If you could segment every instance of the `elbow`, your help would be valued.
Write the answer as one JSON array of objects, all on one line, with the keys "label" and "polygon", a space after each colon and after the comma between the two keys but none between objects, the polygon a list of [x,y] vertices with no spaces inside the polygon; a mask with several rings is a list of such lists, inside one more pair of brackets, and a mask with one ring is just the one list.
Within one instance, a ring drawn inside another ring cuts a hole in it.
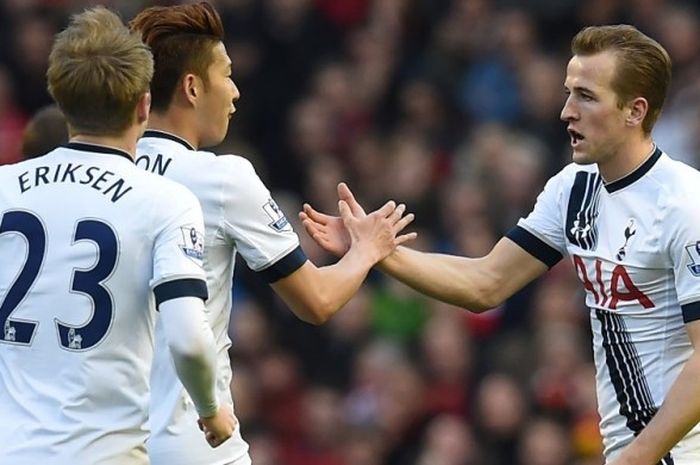
[{"label": "elbow", "polygon": [[189,337],[185,336],[168,342],[169,348],[173,359],[182,361],[186,363],[196,362],[205,358],[209,350],[213,349],[213,338],[199,337]]},{"label": "elbow", "polygon": [[491,286],[484,286],[475,290],[475,291],[472,297],[468,302],[464,302],[462,306],[472,313],[480,314],[499,306],[503,303],[504,299],[500,294],[498,288]]},{"label": "elbow", "polygon": [[303,321],[312,325],[319,326],[327,322],[334,313],[333,309],[330,302],[320,301],[320,300],[303,305],[303,309],[295,309],[295,314]]}]

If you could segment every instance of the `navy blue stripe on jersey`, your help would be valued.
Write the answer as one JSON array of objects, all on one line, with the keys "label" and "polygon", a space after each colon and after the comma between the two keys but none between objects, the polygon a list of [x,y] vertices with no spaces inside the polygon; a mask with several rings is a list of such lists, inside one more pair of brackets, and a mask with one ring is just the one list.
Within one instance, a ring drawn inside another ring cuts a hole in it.
[{"label": "navy blue stripe on jersey", "polygon": [[660,159],[662,152],[657,146],[651,156],[638,168],[631,173],[618,180],[605,185],[606,190],[610,193],[617,191],[626,187],[638,180],[648,172],[656,163]]},{"label": "navy blue stripe on jersey", "polygon": [[579,171],[576,175],[571,190],[567,208],[567,214],[565,224],[565,232],[569,242],[585,250],[595,249],[598,237],[597,227],[595,221],[598,215],[598,210],[602,180],[598,173]]},{"label": "navy blue stripe on jersey", "polygon": [[197,149],[186,140],[174,134],[158,130],[150,129],[145,131],[142,137],[152,137],[156,138],[167,139],[178,143],[184,146],[189,150],[196,151]]},{"label": "navy blue stripe on jersey", "polygon": [[525,229],[519,226],[514,226],[505,236],[514,242],[531,255],[544,263],[550,268],[557,264],[563,257],[561,253]]},{"label": "navy blue stripe on jersey", "polygon": [[700,319],[700,300],[699,302],[695,302],[687,304],[681,306],[683,317],[684,322],[687,323]]},{"label": "navy blue stripe on jersey", "polygon": [[182,297],[197,297],[206,301],[208,298],[208,290],[205,280],[189,278],[191,279],[178,279],[161,283],[155,287],[153,291],[156,299],[156,308],[158,309],[161,303],[170,300]]},{"label": "navy blue stripe on jersey", "polygon": [[[601,325],[601,332],[606,359],[606,363],[619,405],[619,412],[626,420],[626,426],[633,432],[634,436],[638,435],[651,420],[657,411],[636,349],[631,341],[623,319],[620,315],[604,310],[596,309],[595,314]],[[673,460],[669,452],[658,464],[674,464]]]},{"label": "navy blue stripe on jersey", "polygon": [[134,157],[126,151],[112,147],[88,143],[78,142],[69,142],[69,143],[62,145],[62,147],[87,152],[99,153],[117,155],[126,158],[134,164]]},{"label": "navy blue stripe on jersey", "polygon": [[292,251],[284,257],[269,267],[259,271],[258,274],[269,283],[273,283],[290,275],[302,266],[307,261],[307,257],[299,245]]}]

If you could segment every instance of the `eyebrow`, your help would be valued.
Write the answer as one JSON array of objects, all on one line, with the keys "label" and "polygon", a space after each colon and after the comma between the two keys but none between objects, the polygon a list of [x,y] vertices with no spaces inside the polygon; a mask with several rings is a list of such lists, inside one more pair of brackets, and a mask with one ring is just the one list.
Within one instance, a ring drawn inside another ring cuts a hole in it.
[{"label": "eyebrow", "polygon": [[[572,90],[570,91],[581,93],[586,93],[595,94],[595,91],[589,88],[581,86],[574,86]],[[564,83],[564,90],[569,91],[569,89]]]}]

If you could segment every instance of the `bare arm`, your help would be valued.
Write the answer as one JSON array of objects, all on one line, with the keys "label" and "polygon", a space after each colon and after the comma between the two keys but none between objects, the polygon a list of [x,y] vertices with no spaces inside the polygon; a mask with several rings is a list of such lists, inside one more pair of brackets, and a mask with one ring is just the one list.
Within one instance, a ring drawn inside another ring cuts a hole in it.
[{"label": "bare arm", "polygon": [[700,421],[700,353],[698,349],[700,342],[700,319],[685,325],[694,348],[694,351],[669,391],[661,407],[650,423],[641,432],[610,465],[655,465],[682,439],[692,427]]},{"label": "bare arm", "polygon": [[[405,247],[400,247],[378,265],[381,270],[420,292],[437,299],[477,312],[497,306],[548,269],[547,265],[525,251],[508,238],[502,238],[487,256],[480,258],[471,258],[449,255],[419,252]],[[348,248],[348,228],[343,219],[318,212],[306,204],[300,217],[307,232],[321,247],[334,254],[342,256]],[[354,217],[360,217],[366,214],[345,183],[338,185],[338,196],[347,202]]]},{"label": "bare arm", "polygon": [[422,293],[445,302],[477,312],[483,311],[497,306],[516,292],[548,270],[545,264],[531,255],[507,238],[502,238],[486,257],[472,258],[450,255],[420,252],[402,246],[378,265],[381,270]]},{"label": "bare arm", "polygon": [[301,320],[314,324],[320,324],[326,321],[346,303],[358,290],[370,269],[394,250],[399,245],[415,237],[415,233],[396,235],[414,219],[412,214],[402,216],[406,207],[390,202],[380,209],[362,218],[353,218],[345,201],[340,202],[341,214],[354,226],[349,238],[351,244],[346,254],[335,264],[318,268],[310,260],[288,276],[272,284],[274,290]]}]

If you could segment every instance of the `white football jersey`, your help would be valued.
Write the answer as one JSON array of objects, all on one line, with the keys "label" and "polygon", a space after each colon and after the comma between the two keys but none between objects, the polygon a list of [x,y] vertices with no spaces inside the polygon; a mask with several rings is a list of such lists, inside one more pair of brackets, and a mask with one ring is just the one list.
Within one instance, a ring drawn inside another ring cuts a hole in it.
[{"label": "white football jersey", "polygon": [[[230,386],[232,373],[228,352],[231,342],[227,333],[232,303],[231,293],[236,253],[240,253],[249,267],[269,282],[274,282],[298,269],[306,260],[297,236],[249,161],[239,156],[219,155],[205,151],[197,151],[186,141],[170,133],[148,130],[138,144],[136,163],[141,168],[170,178],[188,187],[198,198],[202,206],[205,226],[205,248],[204,263],[209,291],[209,299],[206,306],[218,349],[217,380],[219,398],[222,403],[232,404]],[[196,425],[196,413],[190,399],[176,375],[172,361],[157,326],[156,331],[156,352],[152,382],[153,393],[150,424],[152,435],[148,443],[148,451],[153,465],[208,465],[227,464],[234,460],[248,460],[248,446],[242,439],[238,427],[234,437],[215,449],[210,448]]]},{"label": "white football jersey", "polygon": [[94,144],[70,143],[39,158],[0,168],[0,400],[0,464],[110,465],[148,464],[145,448],[150,369],[153,355],[155,304],[183,296],[206,297],[205,275],[201,267],[203,228],[202,214],[196,198],[181,185],[139,170],[126,152]]},{"label": "white football jersey", "polygon": [[[599,410],[606,458],[612,458],[641,431],[657,411],[693,349],[683,324],[700,318],[700,213],[696,204],[700,194],[700,172],[667,156],[657,148],[638,169],[621,179],[604,185],[596,165],[569,165],[548,181],[532,212],[506,235],[550,267],[566,254],[570,256],[586,291],[586,306],[590,308]],[[700,459],[700,429],[696,426],[661,463],[678,463],[681,456]]]}]

